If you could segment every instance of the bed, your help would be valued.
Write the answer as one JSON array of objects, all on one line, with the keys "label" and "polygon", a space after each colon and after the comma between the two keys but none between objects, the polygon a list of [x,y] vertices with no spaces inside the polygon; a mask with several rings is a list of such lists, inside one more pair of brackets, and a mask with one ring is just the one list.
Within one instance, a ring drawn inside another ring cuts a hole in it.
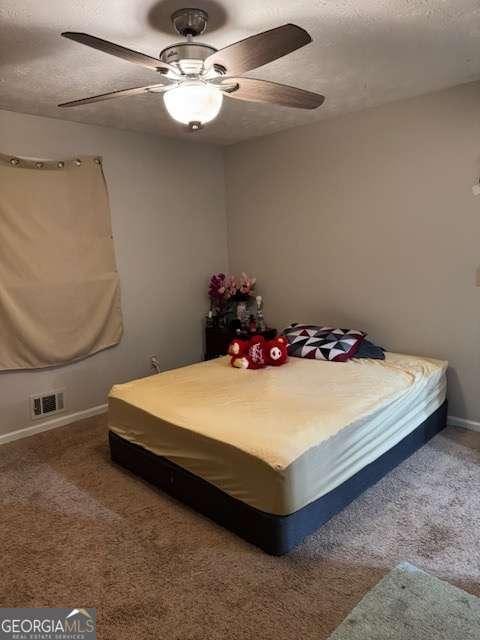
[{"label": "bed", "polygon": [[446,362],[388,352],[384,361],[353,359],[344,363],[291,358],[287,365],[254,371],[233,369],[227,357],[196,364],[112,387],[109,398],[109,437],[112,460],[147,480],[272,554],[279,555],[287,552],[444,427],[446,423]]}]

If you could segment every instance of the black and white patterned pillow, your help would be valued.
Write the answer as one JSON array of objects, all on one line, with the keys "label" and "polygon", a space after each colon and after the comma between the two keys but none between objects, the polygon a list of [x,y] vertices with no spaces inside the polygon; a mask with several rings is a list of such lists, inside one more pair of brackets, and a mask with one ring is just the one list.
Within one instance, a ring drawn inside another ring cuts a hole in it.
[{"label": "black and white patterned pillow", "polygon": [[339,362],[343,362],[353,357],[366,335],[364,331],[323,326],[300,324],[295,324],[282,331],[288,342],[288,352],[289,356]]}]

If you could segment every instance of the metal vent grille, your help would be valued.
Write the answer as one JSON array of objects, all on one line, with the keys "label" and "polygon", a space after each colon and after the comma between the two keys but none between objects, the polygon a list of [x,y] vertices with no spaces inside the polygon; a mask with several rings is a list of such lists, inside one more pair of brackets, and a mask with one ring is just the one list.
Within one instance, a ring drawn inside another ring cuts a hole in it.
[{"label": "metal vent grille", "polygon": [[56,396],[57,395],[53,394],[52,395],[44,396],[42,399],[42,414],[54,412],[57,408]]},{"label": "metal vent grille", "polygon": [[58,413],[64,410],[65,406],[64,401],[64,390],[53,391],[43,395],[33,396],[30,398],[31,414],[32,419],[37,419],[47,415]]}]

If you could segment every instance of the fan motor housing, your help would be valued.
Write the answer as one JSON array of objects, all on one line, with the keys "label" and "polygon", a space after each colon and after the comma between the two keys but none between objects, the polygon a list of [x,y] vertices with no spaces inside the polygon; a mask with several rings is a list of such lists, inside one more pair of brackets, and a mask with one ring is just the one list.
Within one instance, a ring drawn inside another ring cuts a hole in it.
[{"label": "fan motor housing", "polygon": [[203,61],[209,56],[218,50],[213,47],[206,44],[194,42],[180,42],[167,47],[161,51],[159,57],[161,61],[170,64],[174,64],[186,59],[194,59]]},{"label": "fan motor housing", "polygon": [[[209,56],[218,50],[206,44],[193,42],[180,42],[165,48],[160,53],[159,57],[161,61],[169,64],[180,69],[184,73],[200,73],[203,69],[203,63]],[[190,72],[188,66],[193,66]]]}]

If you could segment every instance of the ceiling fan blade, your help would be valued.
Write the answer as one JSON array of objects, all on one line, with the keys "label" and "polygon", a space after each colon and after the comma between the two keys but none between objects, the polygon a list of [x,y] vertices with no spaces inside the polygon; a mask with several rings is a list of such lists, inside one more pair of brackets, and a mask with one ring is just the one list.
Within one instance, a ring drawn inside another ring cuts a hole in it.
[{"label": "ceiling fan blade", "polygon": [[167,70],[176,71],[173,67],[155,58],[111,42],[85,33],[75,32],[63,32],[62,36],[69,39],[130,62],[158,71],[166,72]]},{"label": "ceiling fan blade", "polygon": [[303,29],[293,24],[284,25],[252,36],[228,46],[209,56],[206,60],[206,64],[223,66],[229,75],[240,75],[273,61],[306,45],[312,41],[310,35]]},{"label": "ceiling fan blade", "polygon": [[157,84],[148,86],[126,89],[98,95],[68,102],[57,105],[62,108],[71,107],[108,100],[120,97],[124,97],[158,91],[167,87],[163,84]]},{"label": "ceiling fan blade", "polygon": [[230,97],[248,101],[270,103],[288,107],[307,109],[314,109],[322,105],[325,100],[323,95],[304,90],[299,88],[268,81],[242,77],[227,77],[215,82],[221,89],[223,84],[227,85],[226,94]]}]

